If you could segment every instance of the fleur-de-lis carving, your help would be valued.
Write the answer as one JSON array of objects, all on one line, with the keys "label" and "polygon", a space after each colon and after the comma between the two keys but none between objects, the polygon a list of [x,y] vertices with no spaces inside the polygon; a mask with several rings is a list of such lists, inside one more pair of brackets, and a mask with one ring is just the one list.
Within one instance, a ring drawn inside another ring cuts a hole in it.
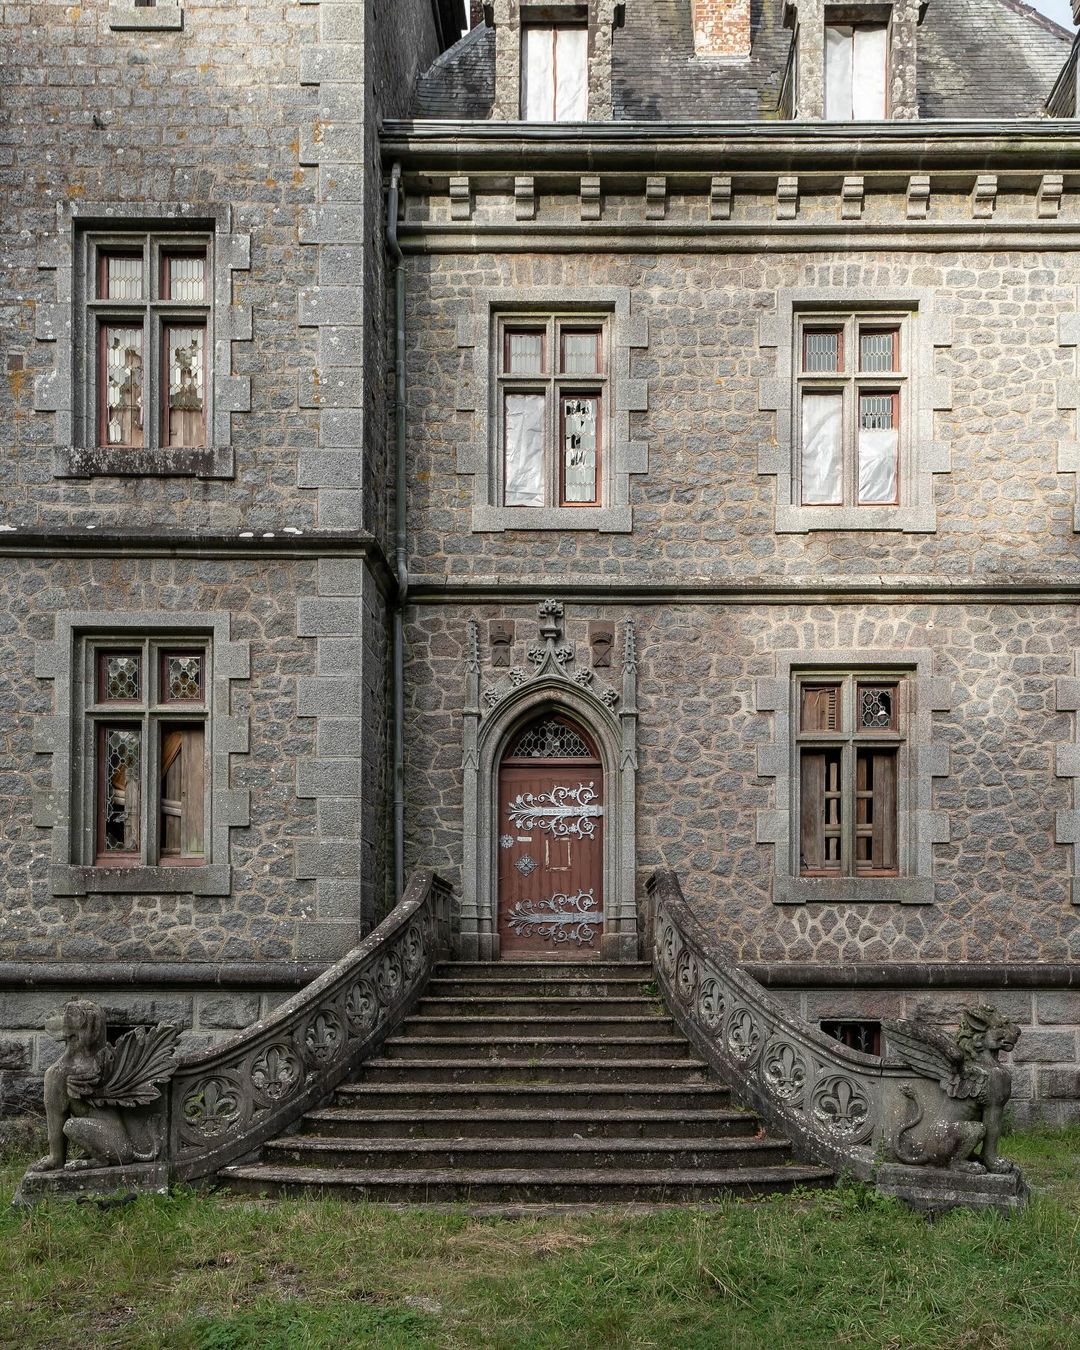
[{"label": "fleur-de-lis carving", "polygon": [[801,1099],[806,1083],[806,1067],[804,1059],[792,1045],[786,1042],[776,1042],[767,1049],[763,1064],[763,1071],[766,1082],[776,1096],[785,1101],[794,1102]]},{"label": "fleur-de-lis carving", "polygon": [[725,1004],[723,989],[719,981],[713,977],[707,977],[701,983],[698,1000],[698,1010],[704,1024],[712,1030],[717,1030],[722,1023]]},{"label": "fleur-de-lis carving", "polygon": [[815,1117],[833,1134],[844,1142],[857,1142],[868,1134],[872,1128],[871,1103],[861,1087],[853,1080],[843,1075],[831,1075],[820,1082],[814,1091],[812,1104]]},{"label": "fleur-de-lis carving", "polygon": [[751,1012],[747,1008],[735,1010],[732,1016],[727,1035],[728,1047],[735,1058],[745,1063],[754,1058],[760,1046],[761,1033]]},{"label": "fleur-de-lis carving", "polygon": [[282,1043],[274,1043],[265,1049],[256,1059],[252,1067],[251,1078],[252,1085],[259,1094],[272,1101],[282,1100],[293,1093],[303,1078],[303,1069],[299,1058],[290,1047]]},{"label": "fleur-de-lis carving", "polygon": [[199,1084],[185,1096],[182,1109],[186,1125],[204,1137],[211,1138],[224,1134],[233,1127],[240,1118],[242,1110],[239,1091],[234,1084],[221,1077],[211,1077]]},{"label": "fleur-de-lis carving", "polygon": [[325,1063],[334,1058],[345,1041],[343,1029],[333,1013],[325,1009],[318,1012],[309,1022],[305,1035],[305,1044],[310,1055],[319,1063]]}]

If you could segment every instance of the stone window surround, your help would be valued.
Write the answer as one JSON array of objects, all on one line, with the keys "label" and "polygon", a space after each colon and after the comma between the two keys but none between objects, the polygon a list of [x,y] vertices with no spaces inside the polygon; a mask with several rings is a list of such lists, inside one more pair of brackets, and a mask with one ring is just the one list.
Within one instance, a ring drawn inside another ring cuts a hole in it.
[{"label": "stone window surround", "polygon": [[1073,713],[1073,740],[1056,745],[1056,776],[1073,780],[1073,805],[1071,809],[1057,811],[1055,819],[1055,840],[1058,845],[1072,845],[1073,855],[1070,883],[1072,904],[1080,906],[1080,786],[1080,671],[1080,650],[1073,652],[1073,675],[1056,678],[1055,684],[1055,707],[1058,712]]},{"label": "stone window surround", "polygon": [[[250,268],[250,235],[231,233],[231,207],[204,210],[183,203],[73,202],[58,208],[58,226],[51,250],[47,250],[38,268],[55,271],[55,302],[37,305],[35,339],[56,344],[53,369],[40,376],[35,386],[34,411],[55,413],[53,472],[58,479],[106,476],[233,478],[236,472],[231,441],[231,414],[250,411],[250,378],[232,374],[232,342],[252,340],[252,307],[232,304],[233,272]],[[81,340],[83,287],[79,281],[86,234],[119,232],[185,232],[198,230],[210,236],[208,263],[210,273],[212,338],[208,338],[208,447],[204,449],[161,449],[145,452],[80,445],[85,439],[81,418],[85,389],[80,383],[77,345]]]},{"label": "stone window surround", "polygon": [[[457,345],[461,354],[462,376],[458,386],[457,411],[483,412],[474,443],[458,452],[457,473],[474,475],[473,532],[497,532],[509,530],[592,530],[604,533],[629,533],[634,517],[629,502],[629,475],[648,472],[649,444],[630,438],[630,413],[648,410],[648,380],[630,378],[630,353],[633,348],[643,349],[649,346],[648,318],[631,314],[631,289],[622,287],[518,288],[480,289],[476,294],[479,311],[458,319]],[[605,319],[610,337],[608,362],[609,408],[605,418],[611,451],[604,474],[605,505],[598,507],[506,507],[497,505],[501,475],[497,460],[497,410],[495,406],[495,319],[503,311],[515,313],[577,312],[585,319]]]},{"label": "stone window surround", "polygon": [[[933,809],[933,779],[950,773],[948,745],[933,740],[932,712],[950,710],[953,690],[949,681],[932,675],[933,655],[929,649],[818,649],[776,650],[774,677],[761,677],[756,682],[756,711],[773,714],[773,741],[758,748],[758,775],[775,779],[775,806],[757,813],[757,843],[775,845],[773,899],[775,904],[838,903],[881,903],[926,904],[934,902],[933,845],[950,842],[948,814]],[[865,672],[906,675],[910,683],[907,732],[899,767],[898,795],[899,877],[806,878],[798,875],[795,822],[798,818],[799,779],[794,725],[796,677],[804,674]]]},{"label": "stone window surround", "polygon": [[184,13],[182,4],[177,0],[154,0],[150,5],[138,6],[131,0],[116,0],[108,7],[108,28],[113,31],[156,31],[179,30],[184,27]]},{"label": "stone window surround", "polygon": [[535,13],[539,21],[552,22],[561,16],[575,17],[586,11],[589,33],[588,72],[588,121],[609,121],[612,117],[612,35],[615,28],[621,25],[624,0],[583,0],[579,3],[543,4],[525,0],[492,0],[490,20],[496,31],[495,94],[492,116],[495,121],[515,122],[520,120],[521,56],[521,33],[523,24],[530,21],[530,12]]},{"label": "stone window surround", "polygon": [[[951,382],[934,374],[934,352],[952,344],[951,319],[940,312],[930,289],[896,288],[879,295],[866,288],[786,288],[777,292],[775,310],[762,316],[759,323],[759,347],[776,351],[774,374],[759,379],[759,409],[777,413],[775,442],[758,451],[758,474],[776,477],[775,532],[801,533],[813,530],[856,530],[932,532],[937,528],[932,475],[951,471],[949,446],[934,440],[934,413],[952,407]],[[889,311],[904,311],[911,339],[908,369],[910,426],[902,439],[901,506],[798,506],[796,463],[795,344],[799,318],[806,313],[857,313],[861,310],[877,315]]]},{"label": "stone window surround", "polygon": [[[250,643],[230,640],[230,615],[219,612],[144,611],[124,614],[113,611],[63,611],[55,616],[55,640],[35,644],[35,676],[54,683],[54,712],[35,719],[34,751],[52,757],[52,790],[34,793],[34,825],[52,830],[49,888],[54,897],[99,894],[179,894],[214,896],[230,894],[229,830],[249,825],[250,795],[248,790],[230,788],[230,755],[249,753],[249,719],[231,714],[230,682],[250,679]],[[122,642],[135,636],[169,640],[200,638],[206,641],[209,665],[207,734],[209,739],[210,803],[209,861],[204,865],[179,867],[146,866],[110,868],[89,864],[73,820],[81,813],[84,769],[79,725],[84,698],[83,642],[88,638]]]}]

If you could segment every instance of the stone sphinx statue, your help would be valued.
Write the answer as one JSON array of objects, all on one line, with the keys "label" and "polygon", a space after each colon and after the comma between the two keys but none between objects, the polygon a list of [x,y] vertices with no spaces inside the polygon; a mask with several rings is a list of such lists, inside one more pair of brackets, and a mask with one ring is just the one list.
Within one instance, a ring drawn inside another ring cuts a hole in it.
[{"label": "stone sphinx statue", "polygon": [[998,1153],[1005,1108],[1011,1096],[1011,1071],[999,1061],[1000,1052],[1013,1050],[1021,1030],[990,1006],[967,1010],[954,1037],[924,1024],[910,1021],[884,1021],[890,1060],[900,1060],[927,1084],[919,1093],[912,1084],[899,1081],[898,1091],[904,1103],[894,1103],[888,1143],[895,1161],[910,1166],[945,1168],[958,1172],[1004,1174],[1015,1172],[1015,1166]]},{"label": "stone sphinx statue", "polygon": [[[97,1004],[82,1000],[69,1001],[46,1025],[46,1030],[65,1046],[63,1056],[45,1072],[44,1092],[50,1153],[29,1169],[30,1174],[154,1162],[160,1155],[164,1139],[164,1119],[156,1105],[161,1099],[160,1087],[170,1079],[177,1066],[179,1029],[168,1025],[130,1030],[111,1044],[107,1043],[105,1014]],[[68,1144],[76,1144],[87,1154],[87,1158],[68,1161]]]}]

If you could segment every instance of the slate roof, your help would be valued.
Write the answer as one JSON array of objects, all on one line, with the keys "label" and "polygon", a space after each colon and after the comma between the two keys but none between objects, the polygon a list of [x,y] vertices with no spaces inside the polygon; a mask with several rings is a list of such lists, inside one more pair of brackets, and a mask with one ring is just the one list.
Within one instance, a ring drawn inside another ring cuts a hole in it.
[{"label": "slate roof", "polygon": [[[752,51],[746,62],[722,63],[700,61],[694,57],[689,0],[628,0],[625,27],[614,34],[613,97],[615,120],[771,120],[775,117],[792,35],[783,25],[783,0],[752,0]],[[921,117],[996,119],[1038,115],[1070,52],[1071,35],[1019,0],[931,0],[919,34],[919,101]],[[490,116],[494,93],[494,31],[480,25],[440,57],[420,81],[413,114],[419,118],[485,119]]]}]

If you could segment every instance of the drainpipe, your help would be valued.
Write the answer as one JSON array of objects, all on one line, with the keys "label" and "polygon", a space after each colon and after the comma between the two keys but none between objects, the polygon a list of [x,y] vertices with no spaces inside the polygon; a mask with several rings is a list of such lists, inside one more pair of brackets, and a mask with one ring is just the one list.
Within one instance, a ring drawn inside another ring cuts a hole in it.
[{"label": "drainpipe", "polygon": [[406,379],[405,356],[405,282],[404,259],[398,238],[398,217],[401,175],[400,161],[392,167],[387,208],[386,236],[394,268],[395,312],[395,572],[397,584],[392,620],[393,832],[394,904],[398,903],[404,892],[404,838],[405,816],[404,783],[404,610],[408,593],[406,494]]}]

